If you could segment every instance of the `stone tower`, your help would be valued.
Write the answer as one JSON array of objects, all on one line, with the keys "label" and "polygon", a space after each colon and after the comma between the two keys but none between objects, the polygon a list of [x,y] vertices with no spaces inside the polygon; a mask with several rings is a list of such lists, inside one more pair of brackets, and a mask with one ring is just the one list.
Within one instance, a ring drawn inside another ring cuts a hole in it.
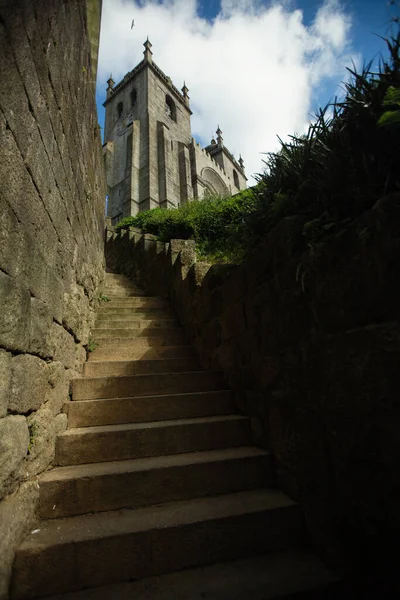
[{"label": "stone tower", "polygon": [[212,139],[211,144],[203,150],[191,136],[191,114],[188,91],[186,84],[180,92],[154,62],[150,42],[148,38],[144,44],[144,59],[116,85],[110,76],[107,88],[104,147],[108,194],[108,214],[116,224],[123,216],[134,215],[143,210],[158,207],[177,207],[189,199],[200,199],[209,194],[232,194],[246,187],[246,180],[242,158],[238,162],[224,145],[221,131],[218,125],[217,140]]}]

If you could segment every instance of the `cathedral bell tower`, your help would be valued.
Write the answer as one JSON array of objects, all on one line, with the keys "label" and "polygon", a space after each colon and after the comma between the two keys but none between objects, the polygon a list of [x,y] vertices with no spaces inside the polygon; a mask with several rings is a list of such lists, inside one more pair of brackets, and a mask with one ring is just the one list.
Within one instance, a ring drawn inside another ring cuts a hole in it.
[{"label": "cathedral bell tower", "polygon": [[188,89],[185,84],[181,92],[173,85],[171,79],[165,75],[153,61],[150,42],[148,38],[144,44],[144,59],[116,85],[111,77],[108,81],[107,98],[104,104],[106,109],[105,128],[105,157],[108,191],[108,211],[114,222],[125,216],[134,215],[143,210],[158,207],[176,207],[194,195],[191,186],[190,160],[188,147],[191,141],[191,131]]}]

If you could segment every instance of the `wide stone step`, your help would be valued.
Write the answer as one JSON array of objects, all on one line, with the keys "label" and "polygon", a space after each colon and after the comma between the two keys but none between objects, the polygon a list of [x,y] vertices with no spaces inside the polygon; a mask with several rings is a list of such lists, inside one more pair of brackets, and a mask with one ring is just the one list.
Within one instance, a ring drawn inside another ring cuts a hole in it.
[{"label": "wide stone step", "polygon": [[303,538],[303,525],[299,507],[280,491],[263,489],[171,503],[143,509],[119,511],[43,521],[39,531],[28,536],[16,553],[12,595],[14,599],[32,598],[81,589],[90,586],[98,586],[171,572],[179,569],[231,560],[297,545]]},{"label": "wide stone step", "polygon": [[69,594],[47,597],[47,600],[223,600],[342,600],[346,598],[365,598],[365,596],[350,593],[346,586],[313,555],[307,551],[291,550],[283,550],[217,564],[191,568],[176,572],[148,577],[134,581],[87,589]]},{"label": "wide stone step", "polygon": [[116,337],[108,339],[101,339],[97,340],[94,336],[92,341],[96,341],[97,347],[112,349],[125,347],[126,348],[149,348],[159,346],[180,346],[185,345],[186,339],[183,333],[179,332],[176,332],[167,336],[158,335],[133,337],[134,338],[124,337]]},{"label": "wide stone step", "polygon": [[124,300],[130,298],[146,297],[146,294],[144,292],[140,292],[134,289],[117,289],[113,290],[105,290],[104,293],[107,297],[109,302],[113,302],[120,299]]},{"label": "wide stone step", "polygon": [[56,441],[55,464],[62,466],[66,465],[131,459],[135,458],[165,455],[250,445],[250,431],[248,418],[236,415],[227,416],[211,417],[165,421],[70,429],[57,436]]},{"label": "wide stone step", "polygon": [[169,307],[168,301],[163,298],[159,297],[137,296],[139,297],[119,297],[111,298],[109,302],[103,302],[100,310],[103,311],[109,310],[115,307],[123,308],[138,307],[145,307],[162,308]]},{"label": "wide stone step", "polygon": [[174,394],[151,396],[143,396],[136,398],[119,398],[95,400],[86,400],[69,402],[64,404],[64,411],[68,416],[68,423],[70,428],[156,421],[227,415],[234,413],[234,407],[231,392],[227,390],[200,392],[182,394]]},{"label": "wide stone step", "polygon": [[182,328],[178,327],[174,327],[170,328],[166,327],[144,328],[112,328],[114,329],[97,327],[92,330],[91,335],[95,340],[106,340],[116,338],[120,338],[154,337],[161,336],[167,337],[172,336],[175,340],[178,335],[184,337],[184,333]]},{"label": "wide stone step", "polygon": [[145,330],[160,328],[160,329],[167,328],[177,328],[181,326],[176,319],[171,318],[161,319],[147,319],[130,317],[126,319],[112,319],[105,317],[98,317],[96,320],[96,328],[101,329],[135,329],[139,328]]},{"label": "wide stone step", "polygon": [[150,360],[120,361],[88,362],[84,364],[84,376],[89,377],[131,376],[141,374],[169,373],[178,372],[184,372],[201,370],[198,360],[194,358],[173,359]]},{"label": "wide stone step", "polygon": [[225,389],[225,385],[222,373],[210,371],[192,371],[180,373],[169,373],[138,375],[123,377],[97,377],[76,379],[72,382],[73,400],[112,398],[133,397],[149,395],[218,390]]},{"label": "wide stone step", "polygon": [[144,291],[132,282],[128,280],[106,280],[104,283],[103,289],[107,290],[118,289],[124,290],[127,289],[131,289],[136,290],[140,292]]},{"label": "wide stone step", "polygon": [[[187,345],[167,346],[149,346],[148,344],[130,343],[126,344],[125,338],[120,346],[112,347],[108,344],[102,344],[89,354],[88,362],[113,361],[125,361],[142,359],[147,360],[169,358],[188,358],[196,356],[195,351],[192,346]],[[145,338],[140,338],[134,341],[143,341]]]},{"label": "wide stone step", "polygon": [[200,452],[114,462],[87,464],[55,468],[40,477],[40,500],[39,513],[42,518],[56,518],[101,511],[115,510],[125,508],[140,508],[172,501],[190,499],[264,487],[274,484],[270,454],[263,451],[247,447]]},{"label": "wide stone step", "polygon": [[[135,318],[153,319],[170,318],[174,318],[175,316],[171,308],[167,306],[163,307],[146,306],[146,307],[135,306],[127,307],[116,307],[110,302],[105,306],[103,305],[99,310],[96,317],[102,319],[112,318],[123,319],[132,317]],[[118,315],[113,317],[112,315]]]}]

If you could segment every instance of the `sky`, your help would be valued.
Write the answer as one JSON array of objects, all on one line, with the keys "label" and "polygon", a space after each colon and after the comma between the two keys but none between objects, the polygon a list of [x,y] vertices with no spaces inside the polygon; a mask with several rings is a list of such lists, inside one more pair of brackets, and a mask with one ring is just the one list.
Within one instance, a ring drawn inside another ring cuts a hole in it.
[{"label": "sky", "polygon": [[[279,150],[278,136],[284,140],[291,134],[304,132],[318,109],[343,93],[342,83],[348,76],[346,69],[354,64],[358,68],[371,59],[377,65],[380,51],[386,53],[386,46],[380,37],[390,33],[390,18],[399,14],[398,3],[384,0],[103,0],[103,6],[96,96],[100,125],[104,126],[104,107],[106,82],[111,73],[116,83],[143,59],[143,43],[148,36],[152,44],[153,60],[171,79],[179,90],[185,81],[189,91],[192,114],[192,135],[205,147],[219,125],[223,133],[224,143],[236,157],[243,156],[249,186],[255,183],[253,176],[262,172],[266,153]],[[136,24],[131,28],[132,18]]]}]

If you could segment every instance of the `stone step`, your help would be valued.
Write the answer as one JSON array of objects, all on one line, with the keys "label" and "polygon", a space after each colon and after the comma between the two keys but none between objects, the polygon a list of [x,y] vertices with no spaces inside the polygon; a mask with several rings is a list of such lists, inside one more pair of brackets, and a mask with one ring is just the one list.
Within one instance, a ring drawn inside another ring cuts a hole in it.
[{"label": "stone step", "polygon": [[[147,360],[169,358],[188,358],[196,356],[193,347],[188,345],[166,346],[151,346],[142,344],[122,343],[124,344],[116,347],[111,347],[107,344],[101,345],[89,354],[88,362],[137,360],[140,359]],[[139,340],[143,341],[144,337]]]},{"label": "stone step", "polygon": [[166,337],[171,336],[175,339],[179,334],[184,339],[184,330],[180,327],[174,327],[170,328],[166,327],[144,328],[124,328],[120,329],[116,328],[111,329],[109,328],[96,327],[91,332],[91,336],[96,340],[105,340],[119,338],[155,337],[160,336]]},{"label": "stone step", "polygon": [[103,293],[108,297],[108,303],[117,301],[122,300],[136,298],[144,298],[148,297],[142,292],[140,292],[134,289],[124,289],[119,289],[111,290],[107,290]]},{"label": "stone step", "polygon": [[126,398],[76,401],[65,403],[63,410],[68,414],[68,424],[70,428],[84,427],[156,421],[227,415],[235,413],[231,392],[226,390],[220,391],[198,392],[194,393],[150,396],[143,396],[136,398]]},{"label": "stone step", "polygon": [[186,340],[183,333],[177,332],[168,336],[154,335],[156,336],[145,336],[129,338],[130,337],[116,337],[108,339],[100,339],[97,341],[94,337],[93,339],[96,343],[98,348],[108,349],[109,350],[123,348],[130,348],[134,349],[145,348],[150,348],[158,346],[182,346],[186,344]]},{"label": "stone step", "polygon": [[105,290],[122,289],[122,290],[129,289],[136,290],[141,293],[144,292],[138,286],[128,280],[120,280],[122,281],[114,280],[107,280],[109,281],[105,281],[104,288]]},{"label": "stone step", "polygon": [[168,373],[179,372],[183,372],[201,370],[198,360],[194,358],[173,358],[171,359],[149,360],[117,361],[88,362],[84,364],[84,377],[91,377],[130,376],[141,374]]},{"label": "stone step", "polygon": [[248,418],[236,415],[222,416],[129,424],[70,429],[57,436],[56,441],[55,464],[62,466],[85,463],[104,462],[165,455],[250,445],[250,431]]},{"label": "stone step", "polygon": [[190,371],[179,373],[167,373],[139,375],[135,375],[124,377],[88,377],[72,380],[72,396],[74,400],[133,397],[161,394],[182,393],[201,391],[221,390],[226,388],[223,377],[221,372],[205,371]]},{"label": "stone step", "polygon": [[338,578],[330,571],[313,555],[306,551],[283,550],[260,555],[217,564],[191,568],[158,576],[147,577],[139,580],[93,588],[71,593],[48,597],[46,600],[213,600],[337,600],[362,598],[366,600],[366,596],[348,593],[347,587],[338,582]]},{"label": "stone step", "polygon": [[20,600],[77,590],[91,586],[98,586],[172,572],[179,569],[225,561],[294,546],[303,539],[303,525],[299,508],[293,501],[277,490],[263,489],[170,503],[144,509],[117,511],[43,521],[38,531],[28,536],[16,552],[12,597]]},{"label": "stone step", "polygon": [[173,501],[190,499],[264,487],[274,484],[270,454],[249,446],[205,452],[199,452],[114,462],[87,464],[56,468],[43,474],[40,478],[40,499],[39,512],[41,518],[58,518],[93,512],[116,510],[126,508],[140,508]]},{"label": "stone step", "polygon": [[119,297],[111,298],[109,302],[103,302],[100,311],[106,311],[116,307],[121,308],[149,307],[158,308],[165,308],[169,307],[169,304],[164,298],[158,297],[140,296],[136,297]]},{"label": "stone step", "polygon": [[147,319],[131,317],[123,320],[119,319],[111,319],[103,316],[96,319],[96,328],[103,329],[134,329],[139,328],[145,330],[159,328],[176,328],[181,326],[176,319],[169,318],[163,319]]},{"label": "stone step", "polygon": [[[109,318],[126,319],[131,318],[157,319],[166,318],[174,318],[175,315],[170,307],[116,307],[110,303],[102,306],[97,313],[97,317],[102,319]],[[118,315],[113,317],[110,315]]]}]

